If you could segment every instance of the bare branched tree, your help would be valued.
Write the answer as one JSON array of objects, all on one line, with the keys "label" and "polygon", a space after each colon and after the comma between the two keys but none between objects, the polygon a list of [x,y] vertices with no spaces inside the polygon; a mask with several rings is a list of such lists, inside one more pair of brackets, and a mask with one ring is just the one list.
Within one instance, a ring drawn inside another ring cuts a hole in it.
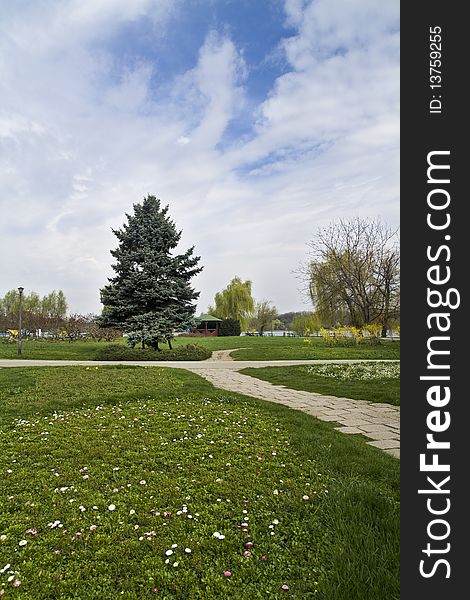
[{"label": "bare branched tree", "polygon": [[366,324],[377,323],[382,324],[382,335],[385,336],[391,322],[399,318],[400,305],[399,268],[400,258],[397,232],[386,227],[378,220],[356,218],[351,220],[334,222],[324,229],[319,230],[315,238],[309,243],[310,251],[307,262],[301,270],[306,289],[316,312],[326,324],[342,323],[360,327]]}]

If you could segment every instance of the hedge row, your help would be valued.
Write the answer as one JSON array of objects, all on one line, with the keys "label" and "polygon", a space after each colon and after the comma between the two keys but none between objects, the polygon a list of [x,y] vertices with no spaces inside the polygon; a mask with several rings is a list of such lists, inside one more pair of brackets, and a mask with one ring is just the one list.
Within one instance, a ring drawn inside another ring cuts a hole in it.
[{"label": "hedge row", "polygon": [[240,336],[241,332],[240,320],[230,319],[224,319],[220,325],[219,336]]},{"label": "hedge row", "polygon": [[196,344],[190,344],[178,347],[171,350],[163,350],[159,352],[152,349],[133,349],[124,345],[111,344],[98,350],[95,355],[95,360],[110,361],[198,361],[205,360],[211,357],[211,351],[203,347]]}]

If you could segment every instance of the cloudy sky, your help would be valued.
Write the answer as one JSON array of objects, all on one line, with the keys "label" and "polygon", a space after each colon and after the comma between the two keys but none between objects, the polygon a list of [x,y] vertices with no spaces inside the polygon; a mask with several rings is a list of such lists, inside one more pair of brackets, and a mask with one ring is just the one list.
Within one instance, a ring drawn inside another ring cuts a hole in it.
[{"label": "cloudy sky", "polygon": [[293,271],[304,258],[316,230],[335,219],[362,216],[380,217],[387,225],[397,226],[399,218],[399,0],[33,0],[0,3],[0,295],[20,285],[43,294],[55,289],[64,290],[72,312],[100,312],[99,291],[112,273],[110,250],[117,245],[110,227],[121,227],[126,213],[149,193],[160,197],[183,234],[182,249],[194,244],[205,270],[193,281],[201,294],[197,311],[205,311],[216,293],[236,275],[253,281],[255,298],[272,300],[281,312],[308,309]]}]

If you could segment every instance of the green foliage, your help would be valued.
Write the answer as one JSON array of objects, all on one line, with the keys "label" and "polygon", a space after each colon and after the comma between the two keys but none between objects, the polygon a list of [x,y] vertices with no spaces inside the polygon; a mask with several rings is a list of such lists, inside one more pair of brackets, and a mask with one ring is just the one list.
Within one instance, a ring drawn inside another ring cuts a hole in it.
[{"label": "green foliage", "polygon": [[278,314],[276,307],[271,306],[271,302],[265,300],[257,303],[255,308],[255,312],[252,320],[251,325],[261,335],[263,335],[265,330],[274,329],[274,321]]},{"label": "green foliage", "polygon": [[290,330],[292,325],[293,320],[298,316],[301,316],[307,314],[311,314],[307,311],[295,312],[292,311],[290,312],[283,313],[278,315],[278,319],[281,321],[282,325],[281,329],[283,329]]},{"label": "green foliage", "polygon": [[115,344],[110,344],[99,349],[95,355],[95,360],[110,361],[196,361],[205,360],[211,357],[211,351],[197,344],[188,344],[184,346],[179,346],[170,350],[164,350],[157,352],[152,349],[133,349],[127,346]]},{"label": "green foliage", "polygon": [[64,293],[60,290],[57,292],[53,291],[42,299],[42,312],[50,317],[56,317],[65,318],[68,306]]},{"label": "green foliage", "polygon": [[[39,329],[47,330],[57,334],[63,325],[65,320],[68,306],[63,290],[55,291],[41,297],[36,292],[32,291],[27,294],[23,293],[21,306],[22,310],[22,330],[32,331],[33,332]],[[20,296],[18,290],[12,289],[7,292],[3,298],[0,297],[0,331],[4,331],[8,329],[15,329],[18,327]]]},{"label": "green foliage", "polygon": [[139,342],[159,350],[159,342],[171,342],[175,331],[192,324],[195,311],[194,301],[199,295],[190,285],[190,279],[203,269],[197,266],[201,257],[193,256],[194,247],[179,255],[172,254],[181,239],[181,231],[177,231],[174,223],[168,215],[168,206],[162,208],[160,200],[150,194],[141,204],[134,204],[134,215],[126,214],[127,222],[122,229],[112,231],[119,240],[118,248],[110,252],[116,260],[113,268],[116,274],[101,291],[101,299],[106,308],[101,317],[101,324],[121,326],[134,343]]},{"label": "green foliage", "polygon": [[198,361],[210,359],[212,353],[211,351],[198,344],[188,344],[184,346],[179,346],[169,350],[164,350],[157,355],[160,360],[166,360],[170,361],[174,360],[183,361]]},{"label": "green foliage", "polygon": [[300,314],[295,317],[294,318],[291,325],[292,330],[300,336],[307,336],[319,331],[320,327],[320,319],[316,314],[312,313],[303,313],[305,314]]},{"label": "green foliage", "polygon": [[234,277],[225,289],[215,294],[215,307],[209,307],[208,312],[214,316],[223,319],[233,319],[238,320],[243,331],[246,329],[255,309],[255,305],[251,290],[252,288],[252,282],[248,280],[243,282],[239,277]]},{"label": "green foliage", "polygon": [[224,319],[220,325],[219,334],[221,336],[238,336],[241,334],[241,330],[240,321],[235,319]]}]

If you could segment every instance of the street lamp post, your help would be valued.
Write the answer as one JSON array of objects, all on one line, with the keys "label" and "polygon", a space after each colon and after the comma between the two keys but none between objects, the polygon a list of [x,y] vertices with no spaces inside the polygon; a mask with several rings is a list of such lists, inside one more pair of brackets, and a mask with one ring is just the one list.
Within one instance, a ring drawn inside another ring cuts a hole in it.
[{"label": "street lamp post", "polygon": [[24,289],[23,287],[18,287],[19,295],[19,323],[18,344],[18,355],[21,355],[22,351],[22,296]]}]

